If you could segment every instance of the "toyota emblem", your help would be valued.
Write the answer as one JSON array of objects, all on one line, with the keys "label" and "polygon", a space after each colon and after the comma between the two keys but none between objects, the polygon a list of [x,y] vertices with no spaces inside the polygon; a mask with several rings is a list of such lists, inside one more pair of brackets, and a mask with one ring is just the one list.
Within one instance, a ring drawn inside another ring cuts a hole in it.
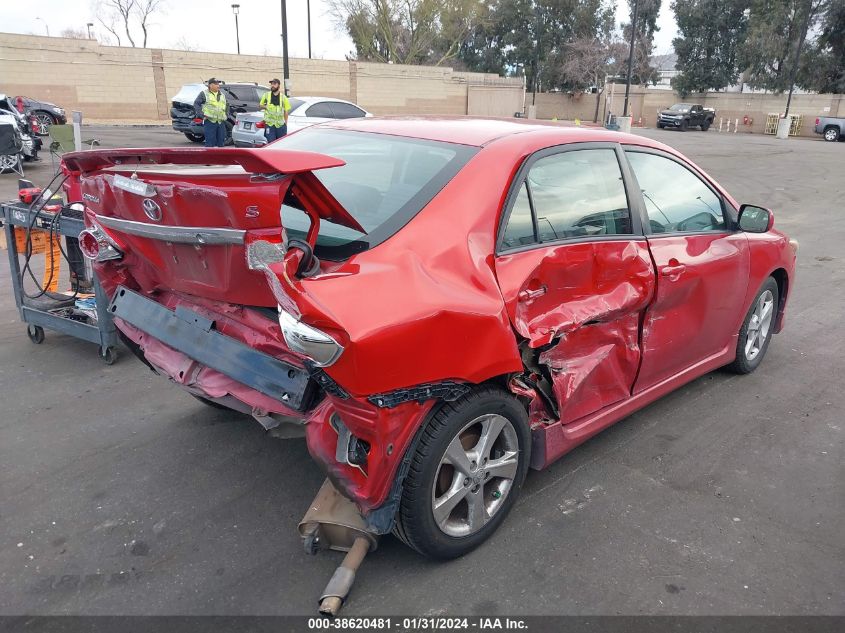
[{"label": "toyota emblem", "polygon": [[145,199],[143,202],[143,208],[145,213],[147,217],[154,221],[159,222],[162,218],[162,211],[160,207],[154,200],[150,199]]}]

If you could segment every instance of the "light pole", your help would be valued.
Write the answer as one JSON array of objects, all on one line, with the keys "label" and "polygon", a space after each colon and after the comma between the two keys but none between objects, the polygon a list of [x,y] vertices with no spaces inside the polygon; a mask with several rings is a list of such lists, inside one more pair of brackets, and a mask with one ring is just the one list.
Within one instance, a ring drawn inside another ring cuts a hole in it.
[{"label": "light pole", "polygon": [[90,22],[86,24],[86,25],[88,33],[88,39],[92,39],[91,29],[94,25],[94,24]]},{"label": "light pole", "polygon": [[623,111],[623,117],[628,117],[628,112],[629,96],[632,73],[632,65],[634,53],[636,30],[638,11],[638,0],[634,0],[634,5],[633,16],[631,26],[631,34],[629,54],[625,96]]},{"label": "light pole", "polygon": [[310,59],[312,58],[311,37],[311,23],[310,4],[310,0],[307,0],[307,17],[308,49],[308,58]]},{"label": "light pole", "polygon": [[240,54],[239,35],[238,15],[239,13],[239,4],[232,4],[231,6],[234,14],[236,30],[236,36],[237,54]]},{"label": "light pole", "polygon": [[46,31],[47,36],[49,37],[50,33],[49,32],[49,27],[45,20],[39,17],[35,17],[36,21],[40,21],[44,24]]},{"label": "light pole", "polygon": [[286,0],[281,0],[281,14],[282,32],[281,36],[282,40],[283,58],[283,70],[284,92],[285,96],[289,96],[288,84],[290,75],[289,70],[288,45],[288,35],[286,9]]}]

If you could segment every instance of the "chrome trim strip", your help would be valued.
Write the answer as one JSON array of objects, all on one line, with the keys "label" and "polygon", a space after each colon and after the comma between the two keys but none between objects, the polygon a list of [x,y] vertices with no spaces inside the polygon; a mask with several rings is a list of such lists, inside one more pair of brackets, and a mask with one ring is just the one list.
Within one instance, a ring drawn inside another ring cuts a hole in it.
[{"label": "chrome trim strip", "polygon": [[205,245],[244,244],[246,231],[234,229],[207,227],[189,227],[165,225],[158,225],[104,216],[96,215],[96,221],[103,226],[128,234],[175,243],[200,244]]}]

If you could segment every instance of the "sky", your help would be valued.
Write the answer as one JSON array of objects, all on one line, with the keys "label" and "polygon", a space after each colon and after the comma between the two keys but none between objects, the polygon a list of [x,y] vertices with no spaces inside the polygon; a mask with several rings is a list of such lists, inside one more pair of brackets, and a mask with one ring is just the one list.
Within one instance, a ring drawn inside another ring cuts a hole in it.
[{"label": "sky", "polygon": [[[162,48],[179,48],[178,44],[186,42],[198,50],[236,53],[235,21],[231,4],[236,1],[239,5],[240,47],[243,54],[281,54],[280,0],[165,0],[165,13],[155,17],[147,47]],[[87,0],[39,0],[33,4],[25,2],[4,2],[2,31],[45,35],[48,28],[51,35],[57,35],[65,28],[85,30],[87,22],[94,22],[94,34],[107,34],[94,16],[91,3]],[[335,27],[328,13],[325,0],[311,0],[312,57],[328,59],[343,59],[353,48],[350,38]],[[289,56],[294,57],[308,57],[306,0],[287,0],[287,16],[289,35]],[[660,30],[655,37],[655,54],[672,52],[671,40],[676,34],[673,14],[669,6],[671,0],[663,0],[658,23]],[[628,7],[626,0],[619,0],[617,4],[617,22],[628,21]]]}]

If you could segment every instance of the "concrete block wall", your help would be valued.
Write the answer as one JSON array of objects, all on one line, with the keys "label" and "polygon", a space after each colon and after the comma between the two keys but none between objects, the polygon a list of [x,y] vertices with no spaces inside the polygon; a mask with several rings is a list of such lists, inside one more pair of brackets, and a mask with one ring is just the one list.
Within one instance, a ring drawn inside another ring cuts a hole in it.
[{"label": "concrete block wall", "polygon": [[[649,89],[639,86],[632,86],[629,97],[629,110],[636,124],[641,119],[644,126],[655,127],[658,111],[680,102],[700,103],[716,109],[716,128],[721,117],[726,126],[730,118],[732,131],[734,122],[739,119],[739,132],[764,134],[766,116],[770,113],[782,113],[785,109],[787,95],[712,92],[704,94],[691,95],[685,98],[671,91]],[[572,119],[579,118],[585,121],[593,121],[597,96],[593,94],[538,93],[536,97],[538,119]],[[812,95],[793,95],[790,107],[790,114],[804,114],[801,136],[814,136],[813,128],[817,116],[845,116],[845,96],[828,94]],[[607,89],[599,98],[599,121],[603,120],[607,108],[619,115],[623,109],[625,86],[616,85]],[[526,94],[526,103],[531,104],[532,93]],[[746,125],[742,122],[747,115],[752,122]]]},{"label": "concrete block wall", "polygon": [[[269,79],[282,76],[282,58],[192,51],[101,46],[97,41],[0,33],[0,91],[12,95],[20,94],[57,103],[68,111],[81,110],[87,121],[107,120],[129,122],[169,121],[170,101],[183,84],[203,81],[212,76],[231,82],[246,81],[267,85]],[[485,114],[505,108],[510,115],[521,108],[516,96],[522,92],[522,80],[481,73],[456,72],[449,67],[427,67],[325,60],[290,59],[292,94],[329,96],[354,101],[375,114]],[[487,98],[469,100],[469,86],[485,86]],[[501,91],[501,104],[489,92]]]}]

